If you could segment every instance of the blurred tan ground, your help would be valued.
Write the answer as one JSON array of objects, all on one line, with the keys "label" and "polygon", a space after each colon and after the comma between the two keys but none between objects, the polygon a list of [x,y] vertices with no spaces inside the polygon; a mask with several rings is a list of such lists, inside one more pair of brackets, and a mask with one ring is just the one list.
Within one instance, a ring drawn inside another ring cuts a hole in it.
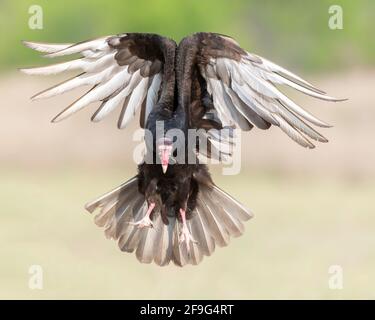
[{"label": "blurred tan ground", "polygon": [[[219,185],[253,210],[257,217],[246,224],[247,230],[243,237],[233,240],[227,248],[219,249],[197,267],[178,268],[173,266],[162,268],[152,265],[139,265],[134,255],[121,253],[114,242],[107,240],[82,207],[86,201],[108,190],[134,175],[135,165],[132,160],[132,133],[136,125],[122,131],[115,129],[116,113],[98,125],[88,121],[94,106],[59,124],[50,124],[49,120],[77,96],[77,92],[53,99],[31,103],[28,97],[60,80],[52,77],[45,79],[14,74],[2,75],[0,79],[0,189],[2,202],[0,221],[0,298],[241,298],[374,298],[375,271],[375,203],[375,153],[374,149],[375,129],[375,70],[354,70],[325,77],[307,78],[331,95],[350,98],[348,102],[337,104],[327,103],[299,96],[294,97],[316,115],[335,126],[321,131],[329,138],[330,144],[319,144],[315,150],[305,150],[291,141],[276,128],[266,131],[255,130],[243,136],[241,174],[236,176],[221,176],[219,168],[215,168],[214,178]],[[44,268],[44,290],[28,290],[28,267],[35,263]],[[344,290],[330,290],[328,286],[328,269],[330,265],[341,265],[344,270]]]}]

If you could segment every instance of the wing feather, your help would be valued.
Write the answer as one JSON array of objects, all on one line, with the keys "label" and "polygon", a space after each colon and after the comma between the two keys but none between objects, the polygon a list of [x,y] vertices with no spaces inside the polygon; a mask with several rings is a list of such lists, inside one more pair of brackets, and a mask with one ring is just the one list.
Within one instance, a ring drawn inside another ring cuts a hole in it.
[{"label": "wing feather", "polygon": [[26,74],[33,75],[49,75],[78,70],[82,72],[78,75],[32,96],[32,100],[48,98],[58,95],[83,86],[92,86],[89,91],[57,115],[52,121],[57,123],[94,102],[102,102],[99,108],[92,117],[91,121],[99,121],[116,108],[123,104],[123,111],[119,120],[119,128],[124,128],[134,116],[139,106],[145,101],[146,111],[144,115],[144,122],[159,99],[159,91],[163,79],[162,75],[164,70],[162,61],[165,61],[162,50],[162,45],[170,44],[170,40],[157,35],[147,34],[122,34],[114,36],[107,36],[74,44],[52,44],[23,41],[24,45],[39,52],[46,53],[45,57],[51,58],[78,54],[81,57],[68,61],[36,68],[26,68],[19,70]]},{"label": "wing feather", "polygon": [[25,46],[30,48],[39,52],[46,53],[53,53],[67,48],[73,45],[72,43],[68,43],[62,44],[64,43],[58,44],[50,43],[36,42],[26,41],[22,41],[22,42]]},{"label": "wing feather", "polygon": [[153,108],[157,101],[161,83],[161,76],[160,74],[156,74],[153,78],[149,89],[147,93],[147,94],[144,118],[144,124],[146,124],[148,116]]},{"label": "wing feather", "polygon": [[293,101],[286,95],[280,91],[276,85],[287,86],[311,97],[333,102],[346,100],[332,97],[297,75],[278,65],[260,56],[246,52],[232,39],[226,36],[212,33],[199,33],[194,35],[198,50],[198,68],[207,84],[207,90],[212,96],[213,105],[217,111],[219,119],[223,124],[230,125],[234,124],[244,130],[246,122],[253,124],[262,129],[267,129],[271,124],[277,126],[291,138],[302,146],[310,148],[314,147],[309,138],[322,142],[328,142],[326,138],[314,129],[310,124],[325,128],[331,126],[319,119]]},{"label": "wing feather", "polygon": [[129,77],[129,73],[125,70],[124,70],[114,75],[111,79],[106,82],[100,84],[92,90],[63,111],[58,116],[54,118],[53,122],[61,121],[61,120],[65,119],[74,113],[80,110],[89,104],[93,102],[102,100],[115,91],[121,87],[124,82],[126,82]]},{"label": "wing feather", "polygon": [[132,93],[128,103],[126,107],[124,104],[125,111],[123,117],[120,117],[119,123],[119,127],[120,129],[125,128],[135,115],[139,107],[140,107],[144,100],[147,93],[147,89],[148,79],[146,78],[142,78]]}]

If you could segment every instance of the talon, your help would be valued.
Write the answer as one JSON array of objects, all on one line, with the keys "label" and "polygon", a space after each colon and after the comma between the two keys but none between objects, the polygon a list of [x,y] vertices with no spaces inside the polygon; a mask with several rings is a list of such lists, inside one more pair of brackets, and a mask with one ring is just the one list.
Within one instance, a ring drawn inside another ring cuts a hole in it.
[{"label": "talon", "polygon": [[148,210],[145,216],[140,220],[136,222],[129,222],[130,225],[136,226],[140,229],[145,227],[149,227],[153,228],[153,224],[150,218],[151,213],[155,206],[155,203],[150,203],[149,206]]},{"label": "talon", "polygon": [[191,242],[197,244],[198,242],[192,236],[190,232],[187,227],[183,227],[183,229],[180,235],[179,242],[180,244],[184,242],[185,242],[189,249],[188,243],[189,244]]},{"label": "talon", "polygon": [[140,229],[145,227],[149,227],[153,228],[153,224],[150,218],[146,215],[144,218],[137,222],[129,222],[130,225],[136,226]]}]

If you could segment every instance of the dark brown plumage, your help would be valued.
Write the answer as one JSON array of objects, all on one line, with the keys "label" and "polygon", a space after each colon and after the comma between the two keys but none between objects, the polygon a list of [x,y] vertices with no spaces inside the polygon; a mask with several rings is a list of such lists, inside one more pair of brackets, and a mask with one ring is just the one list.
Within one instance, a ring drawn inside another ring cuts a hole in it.
[{"label": "dark brown plumage", "polygon": [[[241,235],[244,230],[243,223],[253,215],[243,206],[215,185],[210,176],[207,166],[201,162],[201,157],[223,159],[231,156],[231,151],[220,148],[225,144],[233,145],[232,137],[236,128],[247,131],[255,127],[265,130],[272,125],[280,127],[287,135],[302,146],[310,148],[314,147],[310,139],[323,142],[328,141],[309,124],[328,128],[326,123],[316,118],[280,92],[274,84],[287,85],[314,97],[330,101],[338,101],[287,70],[263,58],[245,51],[230,37],[213,33],[198,33],[183,39],[178,46],[173,40],[154,34],[131,33],[101,38],[76,44],[55,45],[25,42],[27,46],[53,57],[80,53],[82,58],[42,68],[22,69],[27,74],[53,74],[74,69],[84,71],[76,77],[40,93],[33,99],[50,97],[83,85],[91,85],[92,89],[55,117],[53,121],[60,121],[95,101],[102,101],[101,105],[92,117],[92,121],[99,121],[116,108],[121,107],[118,128],[125,128],[140,107],[140,126],[150,132],[152,139],[146,139],[146,149],[144,161],[138,168],[138,175],[85,206],[89,212],[100,210],[94,221],[105,230],[106,236],[117,240],[121,250],[135,253],[140,262],[166,265],[171,261],[180,266],[199,263],[205,255],[212,255],[216,245],[223,246],[228,244],[229,238]],[[191,145],[186,138],[190,129],[195,129],[199,132],[198,139]],[[186,139],[176,140],[170,132],[178,129]],[[158,136],[158,123],[163,123],[164,127],[162,134]],[[181,158],[176,150],[182,149],[186,151]]]}]

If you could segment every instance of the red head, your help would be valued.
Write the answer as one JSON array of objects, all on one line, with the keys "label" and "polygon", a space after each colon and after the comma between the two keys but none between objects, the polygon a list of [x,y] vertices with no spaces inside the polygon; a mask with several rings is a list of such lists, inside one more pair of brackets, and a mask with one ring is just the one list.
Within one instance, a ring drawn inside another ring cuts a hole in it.
[{"label": "red head", "polygon": [[168,168],[168,165],[171,159],[172,151],[173,149],[172,140],[168,138],[162,138],[157,141],[157,142],[156,146],[158,155],[160,159],[162,167],[163,173],[165,174]]}]

